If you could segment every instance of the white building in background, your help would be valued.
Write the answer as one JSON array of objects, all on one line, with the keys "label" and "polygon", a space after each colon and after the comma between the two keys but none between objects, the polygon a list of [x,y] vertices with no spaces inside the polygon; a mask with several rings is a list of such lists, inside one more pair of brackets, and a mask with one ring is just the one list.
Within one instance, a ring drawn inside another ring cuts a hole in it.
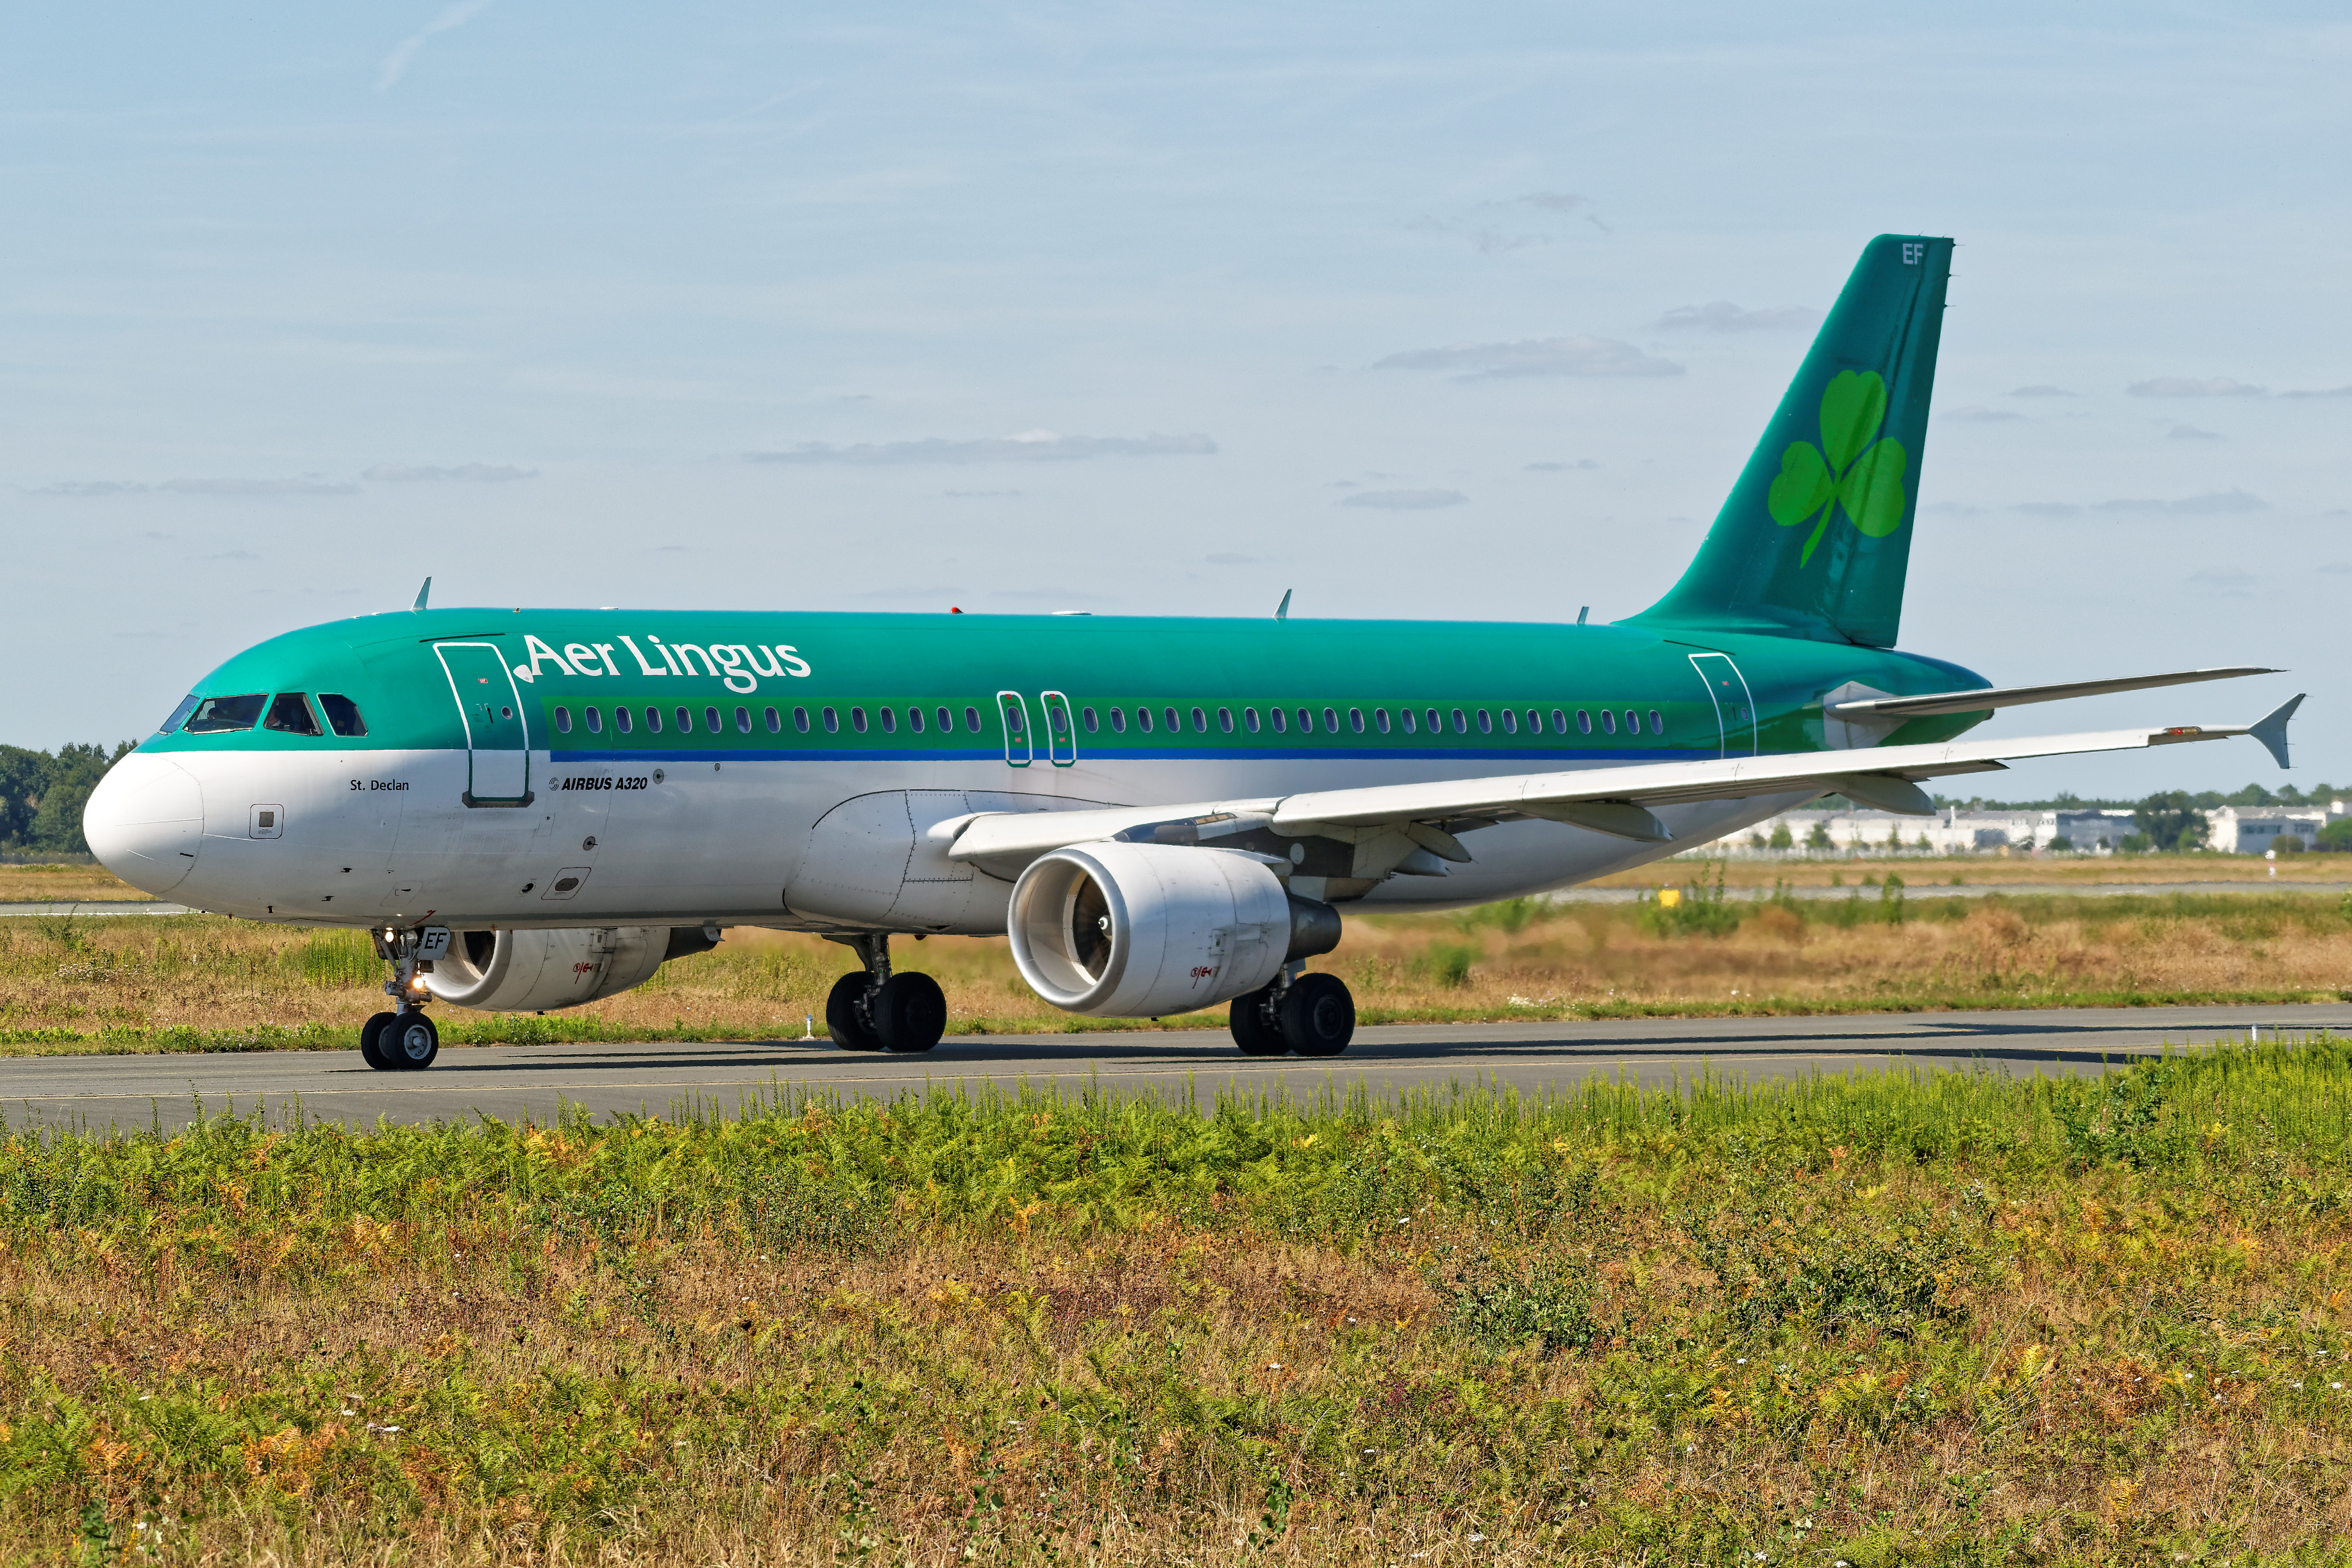
[{"label": "white building in background", "polygon": [[2347,814],[2347,801],[2336,799],[2323,807],[2221,807],[2206,811],[2209,847],[2223,852],[2261,854],[2277,847],[2281,840],[2291,836],[2300,840],[2302,848],[2310,848],[2324,827]]}]

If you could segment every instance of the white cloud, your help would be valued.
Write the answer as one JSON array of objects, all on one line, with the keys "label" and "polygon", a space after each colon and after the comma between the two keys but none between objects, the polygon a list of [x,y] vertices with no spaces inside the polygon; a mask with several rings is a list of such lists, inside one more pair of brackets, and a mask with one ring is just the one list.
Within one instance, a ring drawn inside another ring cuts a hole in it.
[{"label": "white cloud", "polygon": [[355,484],[328,480],[313,475],[287,479],[209,478],[176,478],[155,484],[109,481],[65,482],[35,488],[30,494],[57,497],[102,497],[134,494],[166,493],[247,497],[299,495],[316,496],[357,494],[360,487]]},{"label": "white cloud", "polygon": [[537,469],[478,463],[470,463],[453,466],[378,465],[364,471],[361,477],[375,482],[394,483],[458,481],[501,483],[538,477]]},{"label": "white cloud", "polygon": [[1446,489],[1396,489],[1361,492],[1345,497],[1339,504],[1343,506],[1401,510],[1437,509],[1465,503],[1468,498],[1461,492]]},{"label": "white cloud", "polygon": [[1458,371],[1457,381],[1473,381],[1549,375],[1589,377],[1643,377],[1683,374],[1681,364],[1646,355],[1630,343],[1588,335],[1571,337],[1459,345],[1393,354],[1376,362],[1373,369]]},{"label": "white cloud", "polygon": [[2165,397],[2263,396],[2264,389],[2226,377],[2198,378],[2179,377],[2158,377],[2130,384],[2126,390],[2130,395]]},{"label": "white cloud", "polygon": [[387,91],[399,81],[424,45],[435,35],[461,27],[488,7],[491,0],[460,0],[395,47],[382,63],[377,89],[379,93]]},{"label": "white cloud", "polygon": [[2301,400],[2307,399],[2324,399],[2352,398],[2352,383],[2343,386],[2326,389],[2288,391],[2280,394],[2283,398]]},{"label": "white cloud", "polygon": [[964,440],[932,439],[843,445],[814,442],[801,443],[788,449],[743,454],[746,463],[872,465],[1070,461],[1108,456],[1208,455],[1219,451],[1215,442],[1202,434],[1127,437],[1066,436],[1042,429],[1007,437]]},{"label": "white cloud", "polygon": [[1728,301],[1717,300],[1702,306],[1687,306],[1668,310],[1653,326],[1666,329],[1695,329],[1721,332],[1810,329],[1822,320],[1822,312],[1803,306],[1745,309]]}]

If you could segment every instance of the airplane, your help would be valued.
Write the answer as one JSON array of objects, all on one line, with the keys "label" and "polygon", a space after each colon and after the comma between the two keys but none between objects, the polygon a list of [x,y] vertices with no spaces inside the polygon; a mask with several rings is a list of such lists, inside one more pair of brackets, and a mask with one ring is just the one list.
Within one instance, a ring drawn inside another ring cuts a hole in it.
[{"label": "airplane", "polygon": [[215,669],[92,793],[84,832],[107,868],[148,893],[242,919],[369,930],[392,975],[359,1048],[378,1071],[428,1068],[440,1045],[428,1004],[507,1011],[567,1009],[627,989],[736,925],[818,933],[856,951],[824,1008],[835,1046],[915,1054],[936,1045],[948,1020],[938,984],[889,964],[891,936],[1006,934],[1021,977],[1049,1004],[1084,1016],[1161,1017],[1224,1003],[1242,1052],[1328,1056],[1348,1048],[1356,1011],[1344,980],[1304,965],[1339,944],[1346,912],[1454,908],[1574,884],[1700,845],[1830,792],[1896,812],[1932,813],[1920,781],[2000,768],[2006,761],[2254,737],[2284,768],[2295,698],[2252,724],[2162,727],[1989,741],[1959,737],[2000,707],[2273,672],[2242,666],[2013,687],[1895,646],[1953,243],[1932,235],[1871,239],[1687,570],[1654,606],[1609,624],[1314,620],[1259,619],[430,608],[362,616],[272,637]]}]

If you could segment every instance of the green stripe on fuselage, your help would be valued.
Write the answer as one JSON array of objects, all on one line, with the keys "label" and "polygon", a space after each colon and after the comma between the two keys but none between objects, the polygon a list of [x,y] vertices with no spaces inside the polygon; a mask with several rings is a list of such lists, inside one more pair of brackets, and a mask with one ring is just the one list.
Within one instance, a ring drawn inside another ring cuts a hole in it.
[{"label": "green stripe on fuselage", "polygon": [[[486,641],[530,678],[515,683],[534,747],[565,753],[885,757],[1003,756],[998,692],[1022,695],[1037,768],[1050,764],[1043,692],[1067,694],[1081,758],[1415,756],[1455,758],[1486,772],[1559,768],[1589,761],[1715,757],[1719,748],[1715,710],[1690,654],[1730,654],[1756,704],[1758,750],[1784,753],[1822,747],[1821,694],[1852,681],[1898,695],[1985,685],[1969,670],[1916,655],[1787,637],[1688,632],[1671,639],[1625,625],[705,612],[438,610],[370,616],[291,632],[237,654],[194,685],[196,695],[337,691],[358,703],[370,731],[364,739],[254,731],[151,737],[143,750],[454,749],[467,740],[435,643]],[[763,651],[714,674],[688,653],[693,674],[646,674],[639,658],[667,672],[660,647]],[[1913,721],[1886,737],[1888,745],[1945,739],[1985,716],[1963,715]],[[664,728],[619,734],[608,717],[614,706],[662,710]],[[596,675],[562,650],[604,648]],[[1425,719],[1407,735],[1396,716],[1410,707]],[[1264,717],[1276,706],[1291,714],[1280,734]],[[605,717],[603,734],[584,731],[585,708]],[[938,732],[938,707],[951,709],[953,737]],[[808,674],[789,673],[777,647],[789,648]],[[1138,706],[1155,710],[1150,734],[1132,720]],[[694,732],[678,732],[674,709],[690,709]],[[1623,733],[1626,711],[1641,716],[1643,736]],[[556,733],[556,707],[572,714],[572,732]],[[1108,727],[1112,706],[1129,716],[1125,733]],[[841,727],[827,734],[817,716],[829,706]],[[1621,716],[1616,735],[1598,723],[1603,709]],[[1569,734],[1552,730],[1552,710],[1570,716]],[[1572,723],[1579,709],[1595,717],[1591,735]],[[928,715],[920,733],[905,717],[910,706]],[[1528,709],[1545,718],[1544,734],[1528,733]],[[1181,731],[1168,732],[1163,710],[1179,709]],[[869,727],[856,734],[848,716],[862,707]],[[882,707],[898,716],[896,731],[881,731]],[[1443,731],[1428,733],[1425,713],[1441,712]],[[1516,734],[1499,723],[1506,709],[1520,716]],[[723,727],[714,735],[703,721],[716,706]],[[792,719],[795,707],[812,716],[806,734]],[[965,709],[978,709],[982,731],[965,725]],[[1311,732],[1296,723],[1300,707],[1313,714]],[[1255,734],[1243,722],[1249,708],[1262,716]],[[1654,708],[1664,733],[1647,733]]]}]

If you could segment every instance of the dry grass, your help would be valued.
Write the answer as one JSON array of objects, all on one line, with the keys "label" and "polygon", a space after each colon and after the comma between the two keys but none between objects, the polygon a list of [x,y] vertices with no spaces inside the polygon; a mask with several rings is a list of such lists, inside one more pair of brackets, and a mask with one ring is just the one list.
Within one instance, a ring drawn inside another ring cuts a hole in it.
[{"label": "dry grass", "polygon": [[[2123,1004],[2201,999],[2336,1000],[2352,979],[2352,917],[2343,898],[2310,894],[1890,900],[1874,888],[1844,901],[1733,902],[1721,907],[1738,927],[1720,936],[1662,925],[1652,907],[1514,901],[1450,916],[1360,916],[1338,951],[1314,963],[1349,979],[1365,1021]],[[0,1051],[242,1048],[343,1044],[382,1005],[383,971],[362,936],[194,917],[10,920],[0,924]],[[847,949],[815,937],[737,927],[718,952],[673,962],[639,989],[547,1018],[444,1011],[447,1041],[799,1037],[852,958]],[[1079,1019],[1051,1009],[1019,979],[1002,939],[941,937],[893,945],[898,964],[934,974],[947,993],[956,1033],[1153,1028],[1154,1021]],[[1172,1027],[1223,1027],[1220,1009],[1162,1022]]]},{"label": "dry grass", "polygon": [[1296,1110],[1008,1102],[846,1107],[802,1101],[735,1124],[263,1133],[230,1124],[163,1138],[0,1143],[0,1556],[9,1561],[753,1563],[1961,1563],[2325,1560],[2352,1526],[2347,1053],[2326,1042],[2068,1083],[1885,1078],[1641,1098],[1610,1087],[1544,1108],[1469,1099]]},{"label": "dry grass", "polygon": [[61,904],[104,902],[152,902],[152,896],[121,881],[101,866],[61,863],[0,864],[0,904]]},{"label": "dry grass", "polygon": [[[1736,889],[1769,889],[1782,880],[1800,888],[1853,884],[1894,872],[1914,885],[2036,886],[2171,884],[2222,883],[2336,883],[2352,882],[2352,860],[2336,853],[2310,852],[2285,855],[2273,863],[2256,856],[2218,853],[2108,855],[2030,853],[2003,850],[1973,855],[1948,856],[1823,853],[1818,858],[1726,860],[1727,885]],[[1593,886],[1647,888],[1677,884],[1696,872],[1694,862],[1679,859],[1595,879]]]}]

